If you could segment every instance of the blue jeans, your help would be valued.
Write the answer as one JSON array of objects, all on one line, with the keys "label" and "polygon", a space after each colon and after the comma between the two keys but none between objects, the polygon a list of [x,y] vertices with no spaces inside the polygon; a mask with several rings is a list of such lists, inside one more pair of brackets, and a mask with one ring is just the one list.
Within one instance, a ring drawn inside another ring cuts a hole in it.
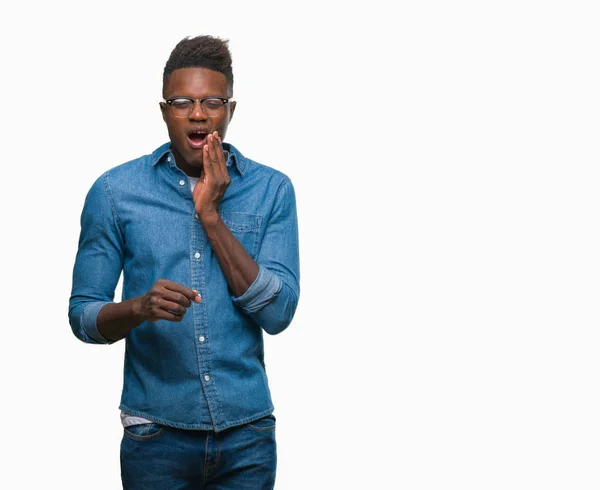
[{"label": "blue jeans", "polygon": [[133,426],[125,428],[121,446],[121,475],[124,490],[158,490],[193,489],[227,490],[231,489],[272,490],[274,486],[276,467],[275,416],[268,416],[256,421],[220,432],[176,429],[153,423]]}]

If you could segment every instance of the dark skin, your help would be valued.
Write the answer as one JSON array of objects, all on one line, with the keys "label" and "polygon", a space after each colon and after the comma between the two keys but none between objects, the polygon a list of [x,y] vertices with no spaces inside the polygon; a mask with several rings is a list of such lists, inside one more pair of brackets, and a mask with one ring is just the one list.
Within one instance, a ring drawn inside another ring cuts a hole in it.
[{"label": "dark skin", "polygon": [[[229,286],[235,296],[241,296],[257,278],[259,267],[220,218],[219,206],[230,182],[222,146],[222,140],[235,109],[235,102],[230,102],[219,117],[208,117],[202,112],[200,103],[196,100],[192,113],[186,118],[176,118],[166,104],[161,103],[162,116],[166,124],[172,145],[171,149],[178,167],[190,176],[199,177],[193,196],[196,213],[203,227]],[[115,341],[125,337],[129,331],[146,321],[154,322],[160,320],[180,322],[193,302],[201,302],[198,292],[184,285],[165,279],[159,279],[145,295],[115,303],[109,303],[100,310],[97,319],[97,329],[105,338]],[[165,87],[163,95],[165,99],[177,96],[183,96],[198,99],[209,96],[229,98],[230,91],[224,74],[205,68],[186,68],[173,71]],[[189,135],[193,130],[207,134],[201,143],[191,141]]]}]

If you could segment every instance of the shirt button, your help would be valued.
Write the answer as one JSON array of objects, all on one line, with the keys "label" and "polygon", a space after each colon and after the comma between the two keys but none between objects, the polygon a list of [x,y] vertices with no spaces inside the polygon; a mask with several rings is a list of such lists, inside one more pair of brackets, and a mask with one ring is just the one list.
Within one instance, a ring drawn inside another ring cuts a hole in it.
[{"label": "shirt button", "polygon": [[208,381],[206,382],[210,381],[210,377],[209,375],[205,375],[204,377],[205,381]]},{"label": "shirt button", "polygon": [[204,342],[205,341],[205,337],[204,336],[200,336],[199,338],[200,342]]},{"label": "shirt button", "polygon": [[198,215],[196,214],[195,213],[195,218],[198,219],[199,219]]},{"label": "shirt button", "polygon": [[170,162],[171,162],[171,158],[172,157],[168,156],[167,161]]},{"label": "shirt button", "polygon": [[183,179],[179,181],[179,185],[182,186],[186,185],[185,184],[185,182]]},{"label": "shirt button", "polygon": [[200,258],[200,253],[198,252],[197,251],[194,255],[194,256],[196,259]]}]

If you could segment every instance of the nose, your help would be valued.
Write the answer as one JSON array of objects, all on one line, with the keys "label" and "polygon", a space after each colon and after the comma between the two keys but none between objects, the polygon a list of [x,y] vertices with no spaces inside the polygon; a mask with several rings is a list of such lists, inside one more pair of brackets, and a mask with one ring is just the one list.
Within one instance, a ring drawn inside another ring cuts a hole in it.
[{"label": "nose", "polygon": [[207,117],[202,110],[201,104],[199,100],[195,100],[194,103],[191,114],[190,113],[189,118],[192,120],[205,120]]}]

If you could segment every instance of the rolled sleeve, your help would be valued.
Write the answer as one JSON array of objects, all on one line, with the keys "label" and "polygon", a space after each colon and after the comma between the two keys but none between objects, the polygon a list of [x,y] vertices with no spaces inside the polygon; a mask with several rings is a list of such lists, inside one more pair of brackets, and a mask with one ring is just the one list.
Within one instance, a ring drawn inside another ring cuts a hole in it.
[{"label": "rolled sleeve", "polygon": [[89,337],[99,343],[106,344],[113,343],[106,338],[97,330],[97,317],[100,311],[108,302],[95,302],[87,305],[82,311],[80,319],[80,327]]},{"label": "rolled sleeve", "polygon": [[247,314],[253,313],[263,308],[272,301],[279,293],[282,287],[282,281],[278,276],[259,265],[259,272],[256,278],[245,293],[238,298],[232,297],[232,300]]}]

